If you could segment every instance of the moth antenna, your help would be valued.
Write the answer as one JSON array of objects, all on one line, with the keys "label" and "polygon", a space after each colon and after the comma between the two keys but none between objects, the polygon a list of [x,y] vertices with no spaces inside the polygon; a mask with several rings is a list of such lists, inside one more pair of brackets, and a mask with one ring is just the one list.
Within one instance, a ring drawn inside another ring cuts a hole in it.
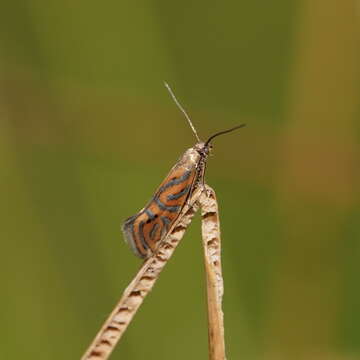
[{"label": "moth antenna", "polygon": [[174,101],[180,110],[182,111],[186,118],[189,123],[190,126],[198,141],[201,142],[201,141],[196,131],[195,127],[194,127],[190,118],[184,109],[178,101],[170,87],[165,81],[164,83],[165,87],[166,87]]},{"label": "moth antenna", "polygon": [[210,137],[205,143],[205,146],[207,146],[213,138],[214,138],[220,135],[231,132],[235,130],[243,127],[247,125],[245,124],[241,124],[239,125],[234,127],[230,129],[218,132],[211,136]]}]

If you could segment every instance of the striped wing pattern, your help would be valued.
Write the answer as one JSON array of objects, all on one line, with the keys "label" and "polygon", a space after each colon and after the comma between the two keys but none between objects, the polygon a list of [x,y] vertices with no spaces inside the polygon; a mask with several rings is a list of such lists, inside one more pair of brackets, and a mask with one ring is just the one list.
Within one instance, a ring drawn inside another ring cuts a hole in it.
[{"label": "striped wing pattern", "polygon": [[192,191],[197,172],[196,168],[189,169],[182,166],[175,166],[160,186],[155,195],[146,207],[137,214],[125,220],[123,227],[126,242],[129,244],[136,255],[142,258],[146,258],[155,251],[159,242],[165,237],[172,225],[179,215],[185,203]]}]

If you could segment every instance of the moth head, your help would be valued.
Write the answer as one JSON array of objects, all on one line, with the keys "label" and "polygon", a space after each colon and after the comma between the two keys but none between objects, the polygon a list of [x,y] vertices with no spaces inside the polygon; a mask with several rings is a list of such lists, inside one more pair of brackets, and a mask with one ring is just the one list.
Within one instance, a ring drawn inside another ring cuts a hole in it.
[{"label": "moth head", "polygon": [[208,156],[211,151],[213,147],[212,144],[209,143],[207,144],[203,142],[198,142],[200,143],[195,144],[194,149],[202,156]]}]

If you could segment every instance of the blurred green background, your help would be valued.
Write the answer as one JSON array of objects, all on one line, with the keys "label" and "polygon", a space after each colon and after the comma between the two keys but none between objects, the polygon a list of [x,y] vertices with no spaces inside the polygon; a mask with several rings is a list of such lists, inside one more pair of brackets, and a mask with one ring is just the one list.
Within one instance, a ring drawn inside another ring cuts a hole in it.
[{"label": "blurred green background", "polygon": [[[79,359],[141,263],[128,249],[119,230],[122,221],[142,208],[182,152],[196,142],[190,128],[162,84],[167,80],[190,115],[202,138],[246,121],[246,129],[215,139],[213,155],[208,161],[207,182],[216,189],[219,201],[223,236],[224,305],[228,359],[302,359],[327,360],[360,359],[360,298],[359,275],[360,249],[360,141],[359,2],[334,0],[214,1],[178,2],[156,1],[6,1],[0,3],[0,114],[1,264],[0,359]],[[207,359],[207,341],[204,278],[199,221],[197,217],[114,353],[112,359]]]}]

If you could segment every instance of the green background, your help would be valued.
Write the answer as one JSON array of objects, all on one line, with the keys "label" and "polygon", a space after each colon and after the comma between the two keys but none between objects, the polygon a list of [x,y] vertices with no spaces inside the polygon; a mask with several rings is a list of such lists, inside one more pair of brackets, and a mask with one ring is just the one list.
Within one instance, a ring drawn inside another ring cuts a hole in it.
[{"label": "green background", "polygon": [[[208,161],[207,182],[217,190],[222,226],[225,328],[228,359],[303,360],[327,360],[360,359],[360,292],[359,281],[360,241],[360,140],[359,51],[360,9],[358,1],[321,0],[225,1],[44,1],[2,1],[0,5],[0,201],[1,235],[0,359],[79,359],[141,263],[123,242],[120,228],[122,220],[140,210],[184,150],[195,143],[194,135],[162,84],[166,79],[191,116],[202,138],[246,121],[248,127],[214,140],[213,156]],[[204,278],[199,217],[191,225],[173,257],[114,352],[112,359],[207,359],[207,339]]]}]

